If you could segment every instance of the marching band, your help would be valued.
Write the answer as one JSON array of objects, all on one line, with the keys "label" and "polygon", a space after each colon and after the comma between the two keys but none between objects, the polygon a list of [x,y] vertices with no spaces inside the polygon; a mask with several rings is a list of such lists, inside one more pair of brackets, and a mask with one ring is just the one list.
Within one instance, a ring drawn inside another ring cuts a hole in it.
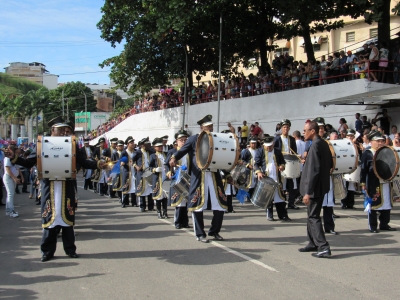
[{"label": "marching band", "polygon": [[[314,148],[313,141],[303,142],[298,131],[290,135],[291,122],[287,119],[280,121],[281,133],[275,136],[249,136],[246,145],[240,145],[236,136],[228,130],[221,133],[213,132],[212,116],[208,115],[197,122],[202,133],[191,136],[184,130],[179,130],[174,136],[174,147],[167,146],[168,136],[156,137],[151,143],[148,137],[142,138],[137,144],[131,135],[124,142],[116,137],[110,140],[111,148],[105,147],[105,140],[102,136],[95,147],[89,146],[89,140],[84,139],[84,146],[78,150],[79,166],[84,168],[84,189],[91,189],[103,196],[119,198],[122,208],[139,205],[141,212],[153,211],[155,203],[158,219],[168,218],[168,205],[175,207],[174,224],[176,229],[190,228],[188,212],[191,213],[194,232],[198,241],[209,243],[208,236],[218,241],[224,240],[220,233],[225,212],[235,212],[231,201],[237,193],[244,192],[247,196],[247,201],[265,210],[267,219],[274,222],[273,209],[274,204],[280,221],[290,221],[287,209],[299,209],[296,205],[304,195],[300,187],[303,166],[308,160],[309,151]],[[340,203],[343,209],[354,209],[354,195],[361,190],[365,195],[365,210],[368,214],[369,230],[373,233],[383,230],[396,230],[389,226],[391,210],[393,206],[393,187],[400,184],[395,180],[398,170],[392,171],[381,154],[378,162],[377,155],[383,147],[394,149],[386,145],[380,132],[372,131],[363,137],[364,147],[353,129],[347,130],[346,138],[339,140],[337,132],[325,133],[325,120],[319,116],[310,123],[316,124],[318,138],[325,142],[331,151],[325,164],[331,166],[328,191],[322,197],[323,225],[325,233],[336,235],[334,205]],[[61,186],[51,178],[42,178],[42,215],[44,232],[42,246],[42,261],[49,260],[55,252],[54,235],[62,227],[68,255],[77,258],[72,229],[65,229],[73,226],[75,206],[71,202],[62,210],[65,215],[56,217],[65,201],[63,188],[68,190],[68,202],[75,198],[68,182],[72,178],[63,178]],[[213,210],[213,216],[210,229],[206,235],[203,216],[204,210]],[[57,129],[68,125],[58,117],[48,124],[57,135]],[[35,158],[12,158],[19,164],[27,166],[37,163]],[[59,193],[61,204],[52,203],[47,197],[51,193]],[[317,250],[313,247],[298,249],[304,252]],[[396,173],[388,178],[388,172]],[[70,170],[72,174],[80,170]],[[398,156],[396,150],[392,154]],[[52,228],[58,228],[53,233]]]}]

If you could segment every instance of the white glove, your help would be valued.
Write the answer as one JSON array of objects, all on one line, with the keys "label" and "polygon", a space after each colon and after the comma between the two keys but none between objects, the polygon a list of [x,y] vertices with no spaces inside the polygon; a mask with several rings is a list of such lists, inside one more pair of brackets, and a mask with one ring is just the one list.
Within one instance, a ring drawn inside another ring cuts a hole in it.
[{"label": "white glove", "polygon": [[156,169],[155,167],[155,172],[162,172],[162,167],[157,167]]}]

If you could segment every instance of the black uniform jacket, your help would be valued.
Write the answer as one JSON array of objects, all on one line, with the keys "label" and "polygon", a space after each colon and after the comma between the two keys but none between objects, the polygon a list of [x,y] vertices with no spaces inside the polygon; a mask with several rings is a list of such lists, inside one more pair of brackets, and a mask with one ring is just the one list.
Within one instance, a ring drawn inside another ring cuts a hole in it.
[{"label": "black uniform jacket", "polygon": [[[47,179],[41,179],[41,205],[42,227],[46,228],[53,224],[55,217],[54,182]],[[62,218],[65,223],[72,226],[74,225],[75,214],[75,189],[73,180],[68,180],[68,179],[62,182]],[[86,160],[84,154],[79,149],[78,145],[76,145],[76,164],[86,169],[97,169],[97,162],[93,160]],[[32,155],[32,156],[26,159],[19,157],[15,163],[30,169],[37,163],[37,157]]]},{"label": "black uniform jacket", "polygon": [[[194,211],[198,209],[202,208],[205,203],[205,172],[202,172],[198,167],[196,161],[196,150],[197,140],[199,133],[190,137],[186,142],[183,147],[174,154],[173,155],[178,162],[184,155],[189,154],[191,167],[191,176],[188,206],[188,211]],[[227,198],[225,194],[222,180],[219,169],[217,172],[211,172],[213,182],[215,190],[209,192],[215,192],[216,197],[218,200],[220,205],[223,209],[227,209]]]},{"label": "black uniform jacket", "polygon": [[[289,151],[293,154],[297,154],[297,145],[295,140],[294,137],[288,135],[289,140],[288,141],[288,145],[291,150],[293,150],[294,151]],[[283,144],[281,137],[281,135],[279,135],[274,138],[274,148],[278,149],[283,152],[284,151]],[[294,152],[294,153],[291,152],[295,151]]]},{"label": "black uniform jacket", "polygon": [[321,202],[324,195],[329,192],[330,188],[330,171],[333,166],[332,156],[327,142],[317,135],[313,140],[311,145],[308,151],[307,157],[303,168],[301,180],[300,185],[300,192],[303,196],[307,194],[312,198],[321,198]]}]

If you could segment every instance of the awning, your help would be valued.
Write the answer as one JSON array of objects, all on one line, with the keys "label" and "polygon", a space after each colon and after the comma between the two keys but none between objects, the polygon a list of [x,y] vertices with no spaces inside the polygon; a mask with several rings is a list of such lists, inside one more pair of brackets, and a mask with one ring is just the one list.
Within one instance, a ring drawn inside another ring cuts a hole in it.
[{"label": "awning", "polygon": [[389,102],[396,100],[400,100],[400,86],[396,86],[398,85],[388,88],[380,89],[364,93],[348,96],[330,100],[321,102],[319,102],[320,106],[339,105],[382,105]]}]

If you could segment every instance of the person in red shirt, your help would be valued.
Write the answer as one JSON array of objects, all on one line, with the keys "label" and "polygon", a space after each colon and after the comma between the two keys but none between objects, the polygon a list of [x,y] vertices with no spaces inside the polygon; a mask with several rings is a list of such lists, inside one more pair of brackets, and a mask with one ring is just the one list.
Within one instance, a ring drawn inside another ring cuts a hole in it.
[{"label": "person in red shirt", "polygon": [[262,130],[259,126],[259,123],[257,122],[255,122],[255,126],[252,132],[253,136],[257,136],[258,137],[261,132],[262,134]]}]

